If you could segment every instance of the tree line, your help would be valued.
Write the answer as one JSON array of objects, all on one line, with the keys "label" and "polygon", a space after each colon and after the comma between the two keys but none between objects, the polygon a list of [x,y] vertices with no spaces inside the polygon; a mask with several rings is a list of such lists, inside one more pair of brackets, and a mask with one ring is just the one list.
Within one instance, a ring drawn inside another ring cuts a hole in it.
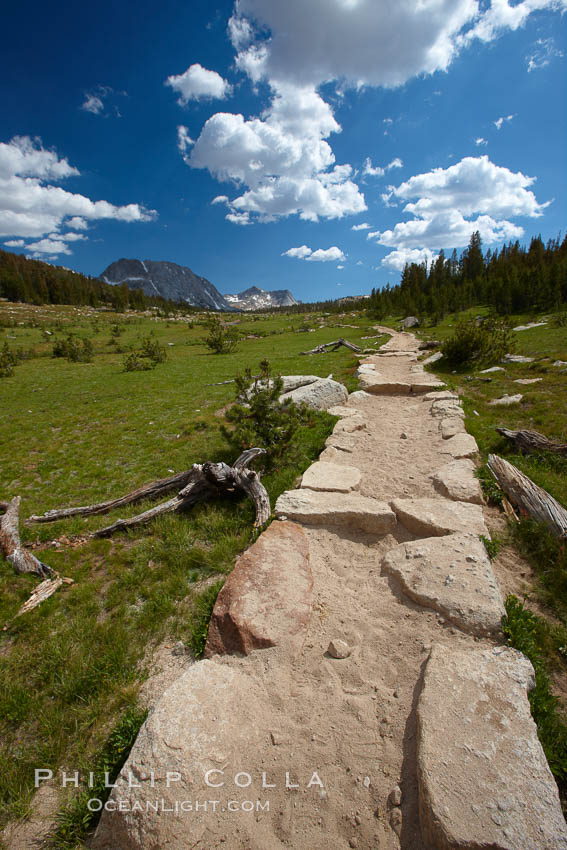
[{"label": "tree line", "polygon": [[0,296],[10,301],[27,303],[36,305],[51,304],[59,304],[96,307],[107,306],[116,311],[122,311],[129,309],[142,311],[152,306],[166,312],[178,311],[193,312],[197,309],[188,305],[175,303],[158,296],[149,296],[140,289],[130,289],[126,283],[115,285],[108,284],[97,278],[86,276],[61,266],[53,266],[42,261],[29,259],[22,255],[0,250]]},{"label": "tree line", "polygon": [[476,305],[486,305],[501,315],[558,309],[567,302],[567,238],[549,240],[545,245],[540,236],[532,238],[528,249],[517,242],[511,242],[500,249],[483,253],[480,234],[477,230],[472,235],[468,246],[459,258],[454,250],[449,258],[442,250],[432,264],[406,264],[399,285],[372,290],[370,300],[365,302],[372,316],[380,319],[390,315],[407,315],[428,316],[436,323],[446,314],[463,310]]}]

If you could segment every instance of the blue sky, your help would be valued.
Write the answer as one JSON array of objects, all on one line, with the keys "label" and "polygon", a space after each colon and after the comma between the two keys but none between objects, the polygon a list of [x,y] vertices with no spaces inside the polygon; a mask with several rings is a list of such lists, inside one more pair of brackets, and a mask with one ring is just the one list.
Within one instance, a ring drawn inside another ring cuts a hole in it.
[{"label": "blue sky", "polygon": [[173,261],[188,266],[228,294],[256,285],[266,289],[288,288],[303,301],[364,293],[398,279],[404,262],[430,260],[442,249],[465,248],[472,230],[480,229],[485,249],[541,233],[545,240],[564,230],[567,192],[565,46],[567,0],[324,0],[240,0],[236,2],[101,2],[94,7],[75,3],[12,5],[3,14],[0,134],[0,247],[97,275],[119,257]]}]

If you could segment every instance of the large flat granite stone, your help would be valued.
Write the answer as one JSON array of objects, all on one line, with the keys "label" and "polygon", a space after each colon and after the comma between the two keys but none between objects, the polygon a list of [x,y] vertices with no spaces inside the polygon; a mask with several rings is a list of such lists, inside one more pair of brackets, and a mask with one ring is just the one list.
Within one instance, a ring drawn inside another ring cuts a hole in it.
[{"label": "large flat granite stone", "polygon": [[258,680],[241,669],[217,661],[205,660],[194,664],[167,689],[143,725],[110,795],[110,805],[103,813],[90,847],[96,850],[183,850],[216,847],[218,834],[240,834],[240,846],[259,847],[255,837],[258,825],[249,812],[227,810],[219,804],[214,812],[209,805],[184,809],[187,801],[225,800],[218,793],[224,789],[210,787],[207,782],[218,783],[240,771],[248,769],[247,754],[258,750],[263,739],[268,737],[275,710]]},{"label": "large flat granite stone", "polygon": [[432,850],[567,850],[567,828],[561,810],[557,788],[545,758],[530,711],[527,693],[533,682],[533,668],[525,656],[511,648],[499,648],[459,650],[435,644],[425,670],[423,687],[417,707],[418,774],[420,825],[426,846]]},{"label": "large flat granite stone", "polygon": [[275,513],[277,517],[283,516],[307,525],[343,528],[354,531],[360,531],[371,534],[383,535],[394,530],[396,523],[396,516],[388,504],[356,493],[343,494],[300,489],[283,492],[276,502]]},{"label": "large flat granite stone", "polygon": [[401,544],[395,547],[386,554],[382,562],[382,569],[399,581],[404,592],[412,599],[422,605],[437,611],[464,631],[480,636],[500,633],[501,619],[505,613],[502,596],[498,587],[489,557],[483,544],[474,534],[454,534],[443,537],[433,537]]},{"label": "large flat granite stone", "polygon": [[442,388],[444,384],[426,373],[419,374],[408,375],[407,379],[393,380],[386,379],[374,374],[362,374],[359,378],[361,389],[375,395],[393,395],[416,394],[427,393],[433,390]]},{"label": "large flat granite stone", "polygon": [[465,427],[463,419],[458,416],[449,416],[440,421],[439,429],[443,439],[447,440],[458,434],[465,433]]},{"label": "large flat granite stone", "polygon": [[445,465],[431,475],[435,489],[444,496],[457,501],[468,502],[480,505],[484,503],[480,482],[474,473],[476,465],[469,459],[458,459]]},{"label": "large flat granite stone", "polygon": [[316,461],[304,473],[302,478],[301,487],[319,491],[327,491],[347,493],[359,486],[362,475],[359,469],[355,467],[330,463],[322,461]]},{"label": "large flat granite stone", "polygon": [[412,498],[408,499],[397,499],[391,502],[391,506],[401,524],[405,526],[409,531],[421,537],[441,536],[458,532],[471,533],[488,537],[490,536],[484,520],[481,506],[468,503],[452,501],[442,498]]},{"label": "large flat granite stone", "polygon": [[477,442],[473,436],[467,433],[459,433],[454,436],[445,440],[440,450],[444,454],[450,454],[454,459],[465,458],[469,458],[475,456],[479,451]]},{"label": "large flat granite stone", "polygon": [[204,655],[241,653],[247,655],[254,650],[272,646],[285,646],[291,655],[295,655],[301,647],[311,614],[313,578],[309,560],[309,544],[301,527],[293,522],[278,522],[272,524],[238,560],[217,598],[211,618]]}]

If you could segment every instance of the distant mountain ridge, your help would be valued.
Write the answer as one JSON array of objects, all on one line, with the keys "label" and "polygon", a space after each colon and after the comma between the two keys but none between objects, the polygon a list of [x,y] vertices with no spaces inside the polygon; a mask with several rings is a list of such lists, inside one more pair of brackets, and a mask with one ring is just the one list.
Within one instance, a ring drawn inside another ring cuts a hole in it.
[{"label": "distant mountain ridge", "polygon": [[190,268],[166,261],[154,261],[123,258],[109,265],[99,277],[105,282],[112,285],[127,284],[130,289],[142,289],[147,295],[159,295],[169,300],[178,302],[183,301],[193,306],[222,311],[234,311],[235,307],[227,301],[210,281],[195,274]]},{"label": "distant mountain ridge", "polygon": [[292,294],[289,290],[283,290],[267,291],[255,286],[253,286],[237,294],[228,294],[223,297],[227,300],[232,307],[240,310],[249,311],[274,307],[292,306],[298,303]]}]

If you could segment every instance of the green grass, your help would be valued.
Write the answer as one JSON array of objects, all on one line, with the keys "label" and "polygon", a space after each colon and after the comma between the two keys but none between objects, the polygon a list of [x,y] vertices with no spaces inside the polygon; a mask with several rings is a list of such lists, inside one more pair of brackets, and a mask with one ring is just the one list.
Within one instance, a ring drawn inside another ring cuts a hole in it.
[{"label": "green grass", "polygon": [[[93,755],[89,763],[79,772],[82,780],[92,771],[94,780],[89,787],[83,783],[79,791],[74,794],[68,803],[63,805],[56,815],[55,826],[43,844],[45,850],[72,850],[83,845],[83,841],[87,834],[94,829],[100,817],[99,805],[103,805],[109,797],[111,788],[126,760],[140,728],[146,717],[147,712],[129,708],[120,718],[116,726],[99,752]],[[104,782],[106,772],[108,776],[108,783]],[[100,801],[95,803],[89,801]]]},{"label": "green grass", "polygon": [[553,627],[548,621],[530,611],[514,596],[508,596],[505,603],[506,615],[503,619],[503,631],[510,645],[524,653],[532,663],[535,671],[535,686],[529,694],[531,711],[538,728],[538,734],[549,764],[558,784],[565,811],[567,800],[567,725],[558,697],[553,694],[548,668],[554,651],[566,653],[567,630],[558,626]]},{"label": "green grass", "polygon": [[[215,385],[250,367],[254,375],[265,357],[275,373],[332,375],[354,390],[357,359],[346,349],[306,358],[301,352],[342,336],[364,347],[372,322],[362,316],[242,316],[237,327],[242,338],[233,354],[210,354],[203,342],[206,330],[199,316],[179,321],[69,307],[37,307],[0,303],[0,349],[6,340],[12,350],[25,349],[34,356],[18,362],[11,377],[1,379],[0,443],[8,447],[0,473],[0,499],[22,496],[21,518],[65,505],[89,504],[123,494],[145,483],[207,460],[232,462],[235,458],[221,434],[222,409],[234,399],[234,384]],[[65,541],[145,509],[144,503],[105,516],[20,527],[24,544],[38,543],[41,559],[76,583],[60,590],[37,609],[14,621],[0,638],[0,826],[27,813],[33,792],[33,768],[91,763],[124,711],[136,710],[138,689],[147,672],[144,661],[166,636],[194,646],[206,630],[204,609],[212,607],[212,594],[199,596],[199,581],[217,576],[217,587],[253,538],[254,505],[247,498],[225,498],[199,505],[186,515],[166,515],[133,534],[119,534],[110,540],[94,540],[75,548]],[[272,503],[283,490],[294,487],[297,476],[319,455],[336,419],[322,413],[298,430],[292,460],[262,477]],[[15,575],[11,566],[0,557],[0,625],[10,621],[38,581],[32,577]],[[148,372],[125,372],[123,361],[149,337],[167,350],[167,359]],[[93,361],[85,364],[52,357],[53,341],[70,333],[93,342]],[[305,322],[314,332],[299,332]]]},{"label": "green grass", "polygon": [[195,612],[190,626],[189,645],[195,658],[201,658],[204,651],[208,633],[211,616],[217,597],[223,585],[223,580],[219,581],[207,588],[195,598]]}]

